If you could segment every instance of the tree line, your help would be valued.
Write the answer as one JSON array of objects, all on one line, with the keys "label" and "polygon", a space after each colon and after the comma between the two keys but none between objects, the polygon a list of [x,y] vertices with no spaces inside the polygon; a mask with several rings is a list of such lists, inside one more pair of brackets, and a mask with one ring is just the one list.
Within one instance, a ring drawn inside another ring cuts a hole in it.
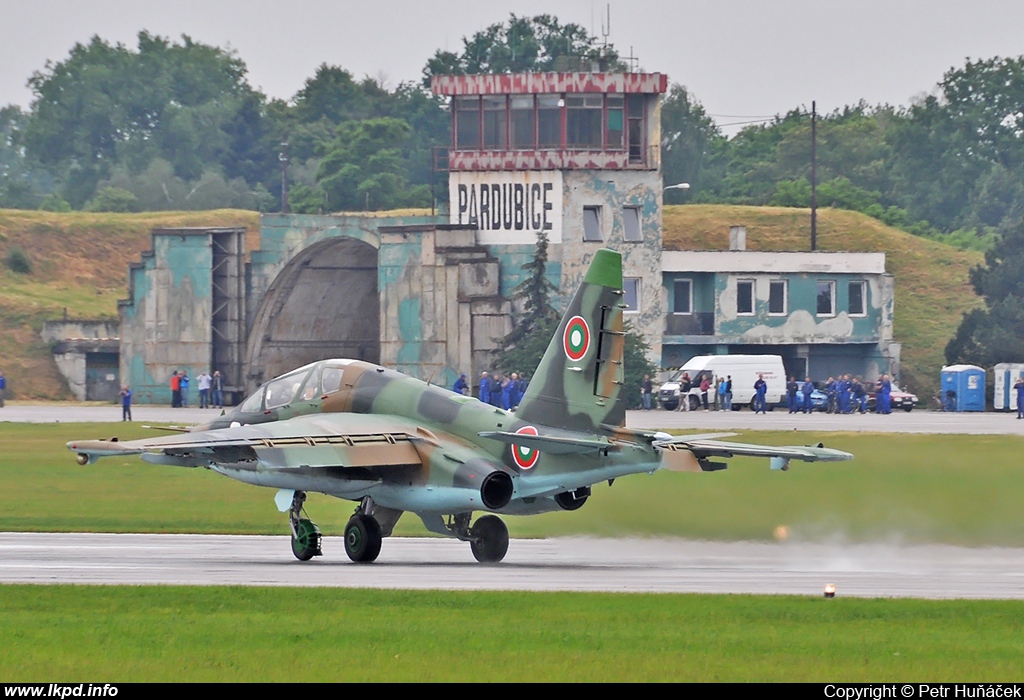
[{"label": "tree line", "polygon": [[[282,206],[281,158],[287,156],[290,210],[300,213],[424,206],[444,197],[445,179],[436,175],[434,149],[450,144],[450,121],[445,102],[428,90],[432,75],[564,70],[595,65],[606,71],[627,70],[614,47],[598,40],[577,24],[562,24],[554,16],[511,17],[463,40],[461,51],[438,51],[425,62],[422,81],[390,88],[372,77],[358,79],[342,67],[322,64],[290,100],[270,99],[248,84],[246,64],[235,52],[183,38],[177,42],[141,31],[134,49],[95,37],[33,74],[28,82],[34,97],[27,111],[13,104],[0,108],[0,208],[112,211],[213,209],[225,206],[277,212]],[[988,252],[986,265],[975,270],[971,279],[987,306],[969,315],[947,349],[947,359],[988,364],[995,360],[1024,358],[1024,276],[1019,275],[1024,235],[1024,57],[978,59],[947,70],[930,95],[906,107],[857,103],[820,116],[817,127],[818,206],[857,210],[905,231]],[[674,83],[661,104],[664,183],[690,182],[689,191],[667,190],[666,203],[723,203],[806,207],[810,205],[811,119],[805,106],[747,128],[728,139],[686,87]],[[537,324],[551,323],[542,313]]]},{"label": "tree line", "polygon": [[[198,209],[237,207],[276,212],[281,206],[281,144],[287,142],[291,210],[304,213],[423,206],[443,194],[444,178],[435,174],[432,149],[450,144],[450,121],[445,102],[429,93],[431,75],[554,70],[584,63],[612,71],[627,69],[613,46],[602,43],[577,24],[562,24],[549,14],[530,18],[513,16],[463,40],[461,51],[437,51],[424,65],[422,81],[390,88],[370,76],[359,79],[340,66],[321,65],[290,100],[269,99],[249,84],[245,62],[235,52],[183,38],[177,42],[141,31],[134,49],[95,37],[30,76],[33,101],[26,111],[12,104],[0,109],[0,206],[15,208],[123,210]],[[913,233],[942,238],[964,247],[988,248],[997,233],[1022,221],[1024,207],[1024,57],[971,61],[944,74],[933,94],[907,107],[857,103],[818,117],[818,205],[857,210]],[[690,182],[690,191],[667,191],[666,202],[730,203],[806,207],[810,202],[810,116],[803,106],[727,138],[685,86],[673,84],[661,107],[664,182]]]}]

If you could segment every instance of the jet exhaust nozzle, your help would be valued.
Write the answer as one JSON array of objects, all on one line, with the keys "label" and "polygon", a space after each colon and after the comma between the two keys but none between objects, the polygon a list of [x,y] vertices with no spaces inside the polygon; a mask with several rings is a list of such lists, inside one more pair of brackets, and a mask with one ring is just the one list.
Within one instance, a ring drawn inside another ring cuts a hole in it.
[{"label": "jet exhaust nozzle", "polygon": [[502,471],[493,471],[484,478],[480,490],[483,504],[489,509],[496,510],[505,507],[511,500],[513,495],[514,487],[511,476],[507,473]]}]

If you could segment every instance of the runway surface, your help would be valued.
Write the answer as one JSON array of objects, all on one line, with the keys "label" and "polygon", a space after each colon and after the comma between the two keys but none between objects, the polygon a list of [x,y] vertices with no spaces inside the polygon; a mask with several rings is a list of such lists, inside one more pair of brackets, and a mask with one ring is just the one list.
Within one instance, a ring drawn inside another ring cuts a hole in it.
[{"label": "runway surface", "polygon": [[[737,411],[705,411],[679,412],[658,410],[627,412],[627,427],[644,429],[673,429],[710,431],[733,430],[859,431],[947,434],[1011,434],[1024,435],[1024,421],[1016,420],[1014,413],[947,413],[919,410],[909,412],[898,411],[890,415],[860,414],[845,415],[813,414],[789,414],[787,410],[778,409],[766,414],[756,415],[747,410]],[[121,422],[121,409],[117,406],[101,406],[70,403],[36,404],[9,403],[0,410],[0,422],[50,423],[55,422]],[[136,423],[167,423],[190,425],[206,422],[220,414],[220,410],[141,405],[133,407],[133,417]]]},{"label": "runway surface", "polygon": [[839,596],[880,597],[1024,599],[1024,550],[1003,548],[973,549],[942,546],[906,546],[799,543],[734,543],[633,539],[579,539],[513,540],[504,563],[485,566],[474,561],[467,543],[444,539],[386,538],[379,561],[360,565],[348,561],[340,538],[324,538],[325,556],[303,563],[292,558],[288,537],[232,536],[0,533],[0,581],[8,583],[149,584],[308,586],[426,589],[789,594],[822,596],[824,584],[836,584]]}]

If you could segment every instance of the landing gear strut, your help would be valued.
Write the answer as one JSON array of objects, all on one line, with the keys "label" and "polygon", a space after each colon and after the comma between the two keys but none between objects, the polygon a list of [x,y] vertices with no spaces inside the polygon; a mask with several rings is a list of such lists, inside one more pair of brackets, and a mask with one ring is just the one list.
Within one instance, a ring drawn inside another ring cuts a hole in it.
[{"label": "landing gear strut", "polygon": [[301,561],[307,561],[313,557],[321,555],[321,534],[315,523],[308,519],[303,517],[303,505],[306,498],[305,491],[296,491],[293,496],[291,507],[289,511],[289,522],[292,534],[291,541],[292,550],[295,557]]},{"label": "landing gear strut", "polygon": [[344,535],[346,552],[351,560],[355,562],[366,563],[375,561],[380,553],[383,538],[381,526],[372,514],[372,500],[364,498],[346,525]]}]

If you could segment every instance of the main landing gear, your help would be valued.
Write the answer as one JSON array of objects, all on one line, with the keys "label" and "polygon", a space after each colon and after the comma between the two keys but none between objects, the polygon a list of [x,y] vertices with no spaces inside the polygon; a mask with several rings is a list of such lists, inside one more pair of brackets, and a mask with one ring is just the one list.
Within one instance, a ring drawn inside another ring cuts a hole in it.
[{"label": "main landing gear", "polygon": [[366,563],[375,561],[380,553],[383,535],[381,526],[372,514],[372,501],[367,497],[361,501],[354,514],[347,523],[344,533],[345,547],[346,553],[352,561]]},{"label": "main landing gear", "polygon": [[291,507],[289,511],[289,522],[292,534],[291,541],[292,550],[295,557],[301,561],[307,561],[313,557],[322,555],[321,546],[321,534],[316,524],[307,518],[303,518],[303,504],[307,497],[304,491],[295,491],[293,497]]},{"label": "main landing gear", "polygon": [[451,517],[445,526],[450,533],[461,540],[470,542],[472,552],[477,561],[484,563],[496,563],[501,561],[507,553],[509,542],[509,536],[507,527],[501,519],[494,515],[484,515],[478,518],[473,526],[469,525],[471,513],[460,513]]}]

